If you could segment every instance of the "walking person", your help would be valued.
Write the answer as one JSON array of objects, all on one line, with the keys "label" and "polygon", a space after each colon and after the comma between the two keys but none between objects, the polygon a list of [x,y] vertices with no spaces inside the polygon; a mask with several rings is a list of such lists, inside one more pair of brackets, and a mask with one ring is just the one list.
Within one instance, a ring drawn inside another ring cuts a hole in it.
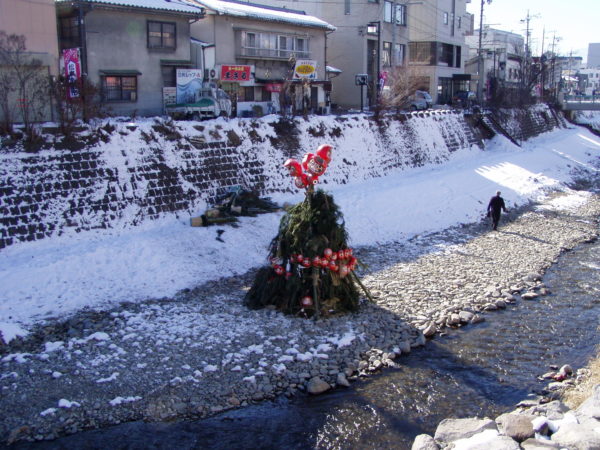
[{"label": "walking person", "polygon": [[492,222],[493,230],[497,230],[497,226],[501,215],[501,211],[507,212],[505,205],[504,199],[500,196],[501,192],[497,191],[495,196],[492,197],[489,203],[487,208],[488,216],[492,218]]}]

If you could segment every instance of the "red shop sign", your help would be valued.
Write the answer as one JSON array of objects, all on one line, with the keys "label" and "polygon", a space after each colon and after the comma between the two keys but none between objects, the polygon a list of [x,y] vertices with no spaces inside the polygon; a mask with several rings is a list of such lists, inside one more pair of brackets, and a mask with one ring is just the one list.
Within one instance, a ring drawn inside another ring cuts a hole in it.
[{"label": "red shop sign", "polygon": [[250,72],[251,66],[247,65],[221,65],[221,74],[220,81],[231,81],[235,82],[242,81],[250,81]]},{"label": "red shop sign", "polygon": [[280,83],[269,83],[265,84],[265,90],[268,92],[281,92],[282,90],[283,85]]}]

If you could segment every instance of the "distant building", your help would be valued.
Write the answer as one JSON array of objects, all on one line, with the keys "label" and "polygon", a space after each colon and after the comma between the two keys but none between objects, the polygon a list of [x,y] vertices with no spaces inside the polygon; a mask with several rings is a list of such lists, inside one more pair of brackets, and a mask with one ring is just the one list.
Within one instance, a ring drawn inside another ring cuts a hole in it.
[{"label": "distant building", "polygon": [[587,68],[600,68],[600,43],[591,43],[588,45],[587,64]]}]

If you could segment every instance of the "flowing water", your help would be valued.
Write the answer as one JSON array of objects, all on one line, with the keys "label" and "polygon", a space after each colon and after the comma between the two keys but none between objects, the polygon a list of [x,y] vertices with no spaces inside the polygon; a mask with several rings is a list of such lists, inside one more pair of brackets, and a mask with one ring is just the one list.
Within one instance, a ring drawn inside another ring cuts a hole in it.
[{"label": "flowing water", "polygon": [[271,448],[294,449],[329,448],[352,449],[409,449],[415,436],[422,433],[433,434],[438,423],[447,417],[495,416],[513,409],[515,404],[546,386],[536,378],[549,371],[551,365],[569,364],[575,368],[584,366],[595,353],[600,336],[598,325],[600,310],[600,242],[583,245],[561,257],[559,263],[549,270],[543,280],[553,293],[536,301],[522,301],[506,310],[487,314],[487,322],[450,331],[446,336],[434,338],[427,346],[399,359],[399,367],[353,383],[349,389],[341,388],[320,396],[312,397],[301,396],[291,400],[282,399],[230,412],[205,420],[170,424],[148,424],[136,422],[67,437],[49,443],[25,444],[21,447],[70,448],[159,448],[264,449]]}]

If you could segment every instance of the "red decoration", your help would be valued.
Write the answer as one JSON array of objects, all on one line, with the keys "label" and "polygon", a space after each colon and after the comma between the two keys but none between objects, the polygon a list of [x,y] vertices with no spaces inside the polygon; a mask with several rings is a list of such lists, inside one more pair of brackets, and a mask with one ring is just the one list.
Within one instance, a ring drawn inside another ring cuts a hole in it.
[{"label": "red decoration", "polygon": [[326,258],[331,258],[333,252],[330,248],[326,248],[323,253]]},{"label": "red decoration", "polygon": [[319,256],[315,256],[312,261],[313,266],[315,267],[319,267],[321,264],[321,260]]},{"label": "red decoration", "polygon": [[284,167],[286,167],[289,171],[290,176],[294,177],[301,176],[302,174],[302,167],[300,163],[296,160],[294,159],[289,159],[284,163]]},{"label": "red decoration", "polygon": [[305,308],[307,308],[312,307],[313,303],[313,301],[311,297],[310,296],[306,296],[302,298],[300,302],[302,307]]},{"label": "red decoration", "polygon": [[310,181],[308,175],[303,173],[302,173],[298,176],[294,177],[294,182],[296,186],[296,187],[300,189],[305,188],[309,185]]},{"label": "red decoration", "polygon": [[276,274],[279,275],[283,275],[285,273],[285,269],[281,266],[275,266],[274,269]]},{"label": "red decoration", "polygon": [[302,167],[304,170],[308,170],[308,162],[314,158],[314,154],[312,153],[307,153],[303,156],[302,163]]},{"label": "red decoration", "polygon": [[310,267],[311,267],[312,263],[310,259],[308,258],[306,259],[304,259],[302,263],[303,267],[307,268]]},{"label": "red decoration", "polygon": [[336,272],[340,269],[339,268],[335,262],[331,261],[328,266],[329,270],[334,271],[332,272]]},{"label": "red decoration", "polygon": [[327,168],[327,163],[324,159],[319,156],[314,156],[307,161],[307,169],[309,173],[317,177],[323,174]]},{"label": "red decoration", "polygon": [[304,259],[303,255],[299,254],[297,256],[296,254],[296,259],[298,263],[302,263]]},{"label": "red decoration", "polygon": [[331,158],[332,146],[327,144],[322,144],[324,145],[319,146],[316,152],[316,155],[320,156],[328,165],[331,161]]}]

